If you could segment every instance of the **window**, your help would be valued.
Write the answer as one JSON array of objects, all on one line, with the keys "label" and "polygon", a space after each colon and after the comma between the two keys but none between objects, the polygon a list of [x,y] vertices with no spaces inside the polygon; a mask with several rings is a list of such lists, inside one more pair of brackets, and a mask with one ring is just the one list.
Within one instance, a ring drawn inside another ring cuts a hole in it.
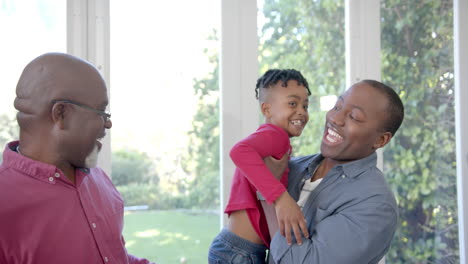
[{"label": "window", "polygon": [[0,0],[0,35],[2,40],[0,43],[0,56],[1,60],[0,67],[1,76],[0,95],[0,143],[3,148],[6,142],[17,139],[17,124],[15,118],[16,111],[13,106],[15,95],[16,85],[24,67],[34,58],[44,53],[53,51],[60,52],[66,52],[66,1],[46,0],[32,0],[24,1]]},{"label": "window", "polygon": [[381,4],[382,64],[382,80],[397,89],[405,105],[405,119],[400,129],[389,145],[384,150],[384,172],[397,197],[400,211],[400,225],[387,258],[387,263],[455,263],[459,260],[458,237],[456,161],[455,150],[454,77],[453,42],[453,9],[452,1],[425,1],[407,2],[384,0]]},{"label": "window", "polygon": [[[112,131],[112,177],[130,209],[148,208],[152,211],[127,211],[125,218],[125,236],[129,252],[162,263],[173,263],[185,260],[190,263],[206,263],[208,245],[219,230],[216,209],[219,204],[218,194],[219,164],[218,56],[219,6],[215,0],[193,1],[188,0],[166,1],[140,1],[131,2],[110,1],[111,37],[110,94],[113,126]],[[187,212],[182,209],[197,209]]]}]

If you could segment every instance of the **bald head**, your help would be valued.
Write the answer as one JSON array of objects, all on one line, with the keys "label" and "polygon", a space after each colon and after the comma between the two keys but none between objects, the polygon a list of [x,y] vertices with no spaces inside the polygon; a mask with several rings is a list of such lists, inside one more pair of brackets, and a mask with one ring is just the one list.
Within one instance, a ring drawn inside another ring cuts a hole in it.
[{"label": "bald head", "polygon": [[19,80],[16,90],[16,97],[14,105],[18,112],[18,123],[22,129],[26,128],[30,122],[37,120],[46,121],[52,105],[52,100],[57,99],[63,99],[85,101],[87,97],[91,97],[97,93],[106,93],[106,87],[104,81],[98,71],[89,63],[81,59],[68,54],[58,53],[47,53],[36,58],[26,66]]},{"label": "bald head", "polygon": [[105,129],[111,128],[112,124],[110,120],[102,115],[108,104],[107,88],[103,79],[94,66],[79,58],[64,53],[47,53],[36,58],[25,67],[17,85],[14,107],[18,110],[17,118],[20,129],[20,142],[21,154],[38,161],[54,165],[64,172],[70,180],[74,181],[75,167],[91,167],[95,164],[88,163],[89,158],[95,160],[94,148],[99,150],[102,145],[99,141],[105,134]]}]

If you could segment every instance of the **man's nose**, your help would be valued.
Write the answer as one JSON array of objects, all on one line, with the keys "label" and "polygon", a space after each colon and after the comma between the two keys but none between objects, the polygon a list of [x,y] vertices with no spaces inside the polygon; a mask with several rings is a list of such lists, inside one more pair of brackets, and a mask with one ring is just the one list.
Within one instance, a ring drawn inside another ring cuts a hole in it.
[{"label": "man's nose", "polygon": [[110,129],[112,126],[112,121],[109,119],[107,119],[104,125],[106,129]]},{"label": "man's nose", "polygon": [[339,126],[343,126],[345,123],[345,113],[343,111],[339,110],[332,113],[329,116],[329,120],[334,124]]}]

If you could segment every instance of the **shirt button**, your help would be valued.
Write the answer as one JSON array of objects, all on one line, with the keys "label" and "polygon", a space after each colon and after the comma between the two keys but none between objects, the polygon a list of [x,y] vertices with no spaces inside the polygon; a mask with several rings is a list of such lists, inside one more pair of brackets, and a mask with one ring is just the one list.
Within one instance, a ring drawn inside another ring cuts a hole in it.
[{"label": "shirt button", "polygon": [[92,227],[95,228],[97,227],[95,223],[92,223]]},{"label": "shirt button", "polygon": [[54,175],[57,179],[58,177],[59,179],[60,175],[59,173],[55,173]]},{"label": "shirt button", "polygon": [[53,177],[49,177],[49,181],[52,182],[54,181],[54,178]]},{"label": "shirt button", "polygon": [[108,262],[108,258],[106,257],[104,257],[104,261],[107,262]]}]

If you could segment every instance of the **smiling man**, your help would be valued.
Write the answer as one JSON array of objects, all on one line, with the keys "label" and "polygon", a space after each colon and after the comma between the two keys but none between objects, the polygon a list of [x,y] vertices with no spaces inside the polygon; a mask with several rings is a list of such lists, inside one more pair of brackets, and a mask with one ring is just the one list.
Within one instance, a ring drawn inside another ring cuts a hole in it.
[{"label": "smiling man", "polygon": [[98,153],[102,146],[100,141],[105,135],[105,131],[112,127],[109,113],[105,112],[108,102],[107,90],[104,80],[94,66],[85,61],[70,55],[59,53],[49,53],[38,57],[26,66],[18,82],[14,106],[18,110],[17,119],[20,130],[20,139],[7,145],[3,154],[3,162],[0,167],[0,263],[18,264],[49,263],[89,264],[106,263],[150,263],[146,261],[127,254],[122,236],[123,220],[123,200],[109,178],[101,169],[96,168]]},{"label": "smiling man", "polygon": [[[378,263],[388,250],[397,226],[397,207],[394,196],[387,184],[381,171],[376,167],[377,159],[376,150],[385,146],[395,134],[403,121],[404,113],[403,105],[398,95],[389,87],[379,82],[371,80],[364,80],[353,85],[339,98],[335,106],[327,113],[324,133],[319,154],[291,159],[289,163],[289,180],[288,191],[301,207],[306,218],[310,237],[302,239],[302,244],[288,244],[285,237],[276,232],[272,240],[270,258],[278,264],[298,264],[303,263],[326,264],[351,264]],[[279,166],[270,160],[266,160],[267,165],[277,176]]]}]

